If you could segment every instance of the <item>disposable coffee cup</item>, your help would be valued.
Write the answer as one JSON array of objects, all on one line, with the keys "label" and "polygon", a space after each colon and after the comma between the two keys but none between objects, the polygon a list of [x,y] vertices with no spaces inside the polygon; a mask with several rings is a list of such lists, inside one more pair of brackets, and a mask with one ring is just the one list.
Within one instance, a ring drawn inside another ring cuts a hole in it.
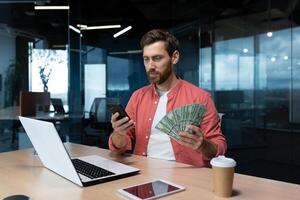
[{"label": "disposable coffee cup", "polygon": [[229,197],[232,195],[232,191],[234,175],[234,169],[236,165],[236,163],[232,158],[228,158],[224,156],[219,156],[214,158],[209,162],[212,166],[213,176],[213,190],[214,194],[220,197]]}]

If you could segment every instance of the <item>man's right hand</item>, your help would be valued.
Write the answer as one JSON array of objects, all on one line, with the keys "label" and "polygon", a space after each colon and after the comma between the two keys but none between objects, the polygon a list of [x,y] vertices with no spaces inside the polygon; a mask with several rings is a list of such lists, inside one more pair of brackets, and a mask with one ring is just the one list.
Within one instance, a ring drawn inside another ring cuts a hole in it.
[{"label": "man's right hand", "polygon": [[128,131],[132,128],[133,128],[134,123],[133,120],[129,120],[129,118],[127,117],[125,117],[119,120],[117,120],[119,113],[118,112],[114,114],[113,114],[111,118],[112,128],[113,128],[112,139],[113,144],[118,148],[121,148],[125,146],[126,144],[126,139],[125,137]]}]

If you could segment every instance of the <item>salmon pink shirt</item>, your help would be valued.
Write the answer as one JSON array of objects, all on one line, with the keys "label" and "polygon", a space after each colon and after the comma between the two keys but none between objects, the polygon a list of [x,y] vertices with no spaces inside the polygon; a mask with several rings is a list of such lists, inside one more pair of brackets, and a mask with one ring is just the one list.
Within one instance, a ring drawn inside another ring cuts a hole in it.
[{"label": "salmon pink shirt", "polygon": [[[133,153],[137,155],[147,156],[147,148],[150,136],[151,127],[158,103],[160,97],[157,93],[154,85],[149,85],[139,89],[133,93],[127,105],[126,110],[131,119],[135,122],[135,127],[128,132],[126,138],[128,143],[122,148],[117,148],[113,145],[111,135],[109,139],[109,147],[111,151],[121,154],[128,150],[134,149]],[[221,131],[220,124],[220,118],[211,97],[209,93],[204,90],[199,88],[184,80],[179,80],[177,84],[168,92],[167,113],[176,108],[195,103],[201,104],[206,107],[206,112],[200,126],[205,138],[217,145],[217,152],[216,156],[225,154],[227,147],[225,138]],[[209,166],[209,162],[210,158],[208,158],[201,153],[194,150],[192,148],[181,145],[171,138],[171,142],[176,160],[178,162],[184,163],[200,167]]]}]

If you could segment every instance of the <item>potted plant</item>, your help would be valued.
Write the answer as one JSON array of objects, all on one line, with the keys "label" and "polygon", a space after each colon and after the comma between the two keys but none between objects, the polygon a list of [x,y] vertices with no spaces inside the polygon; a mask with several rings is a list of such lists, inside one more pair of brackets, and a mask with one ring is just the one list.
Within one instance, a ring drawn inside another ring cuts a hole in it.
[{"label": "potted plant", "polygon": [[39,72],[41,80],[43,84],[43,88],[44,92],[48,92],[48,84],[49,78],[51,74],[52,70],[51,68],[47,71],[49,72],[44,71],[47,69],[47,66],[39,66]]}]

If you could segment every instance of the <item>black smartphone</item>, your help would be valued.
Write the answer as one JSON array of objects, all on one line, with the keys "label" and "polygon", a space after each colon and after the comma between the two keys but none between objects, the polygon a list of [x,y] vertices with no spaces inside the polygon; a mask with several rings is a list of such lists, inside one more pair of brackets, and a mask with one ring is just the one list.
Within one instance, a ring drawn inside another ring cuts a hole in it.
[{"label": "black smartphone", "polygon": [[118,120],[119,120],[125,117],[128,117],[130,121],[130,118],[126,112],[123,106],[119,104],[109,104],[111,105],[107,105],[108,109],[110,110],[112,114],[115,114],[117,111],[119,114],[119,115],[117,119]]}]

